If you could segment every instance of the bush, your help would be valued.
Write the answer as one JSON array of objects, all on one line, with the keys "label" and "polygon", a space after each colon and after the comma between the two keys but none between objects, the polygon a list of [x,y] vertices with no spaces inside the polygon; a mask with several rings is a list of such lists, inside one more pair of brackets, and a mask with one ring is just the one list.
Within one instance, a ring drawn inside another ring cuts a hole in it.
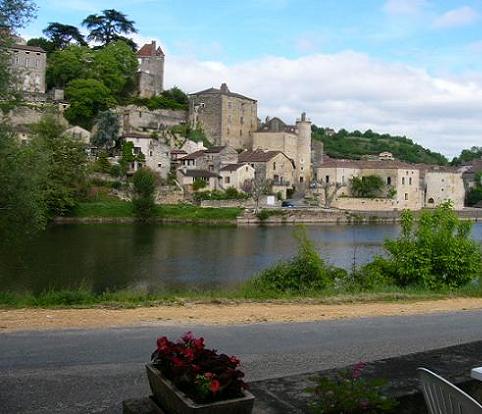
[{"label": "bush", "polygon": [[298,250],[297,255],[288,261],[281,262],[270,268],[262,272],[248,283],[259,289],[283,292],[302,292],[319,291],[324,289],[333,283],[336,278],[346,278],[346,271],[338,268],[327,266],[323,260],[319,256],[313,243],[308,237],[305,229],[301,227],[294,232],[294,236],[298,243]]},{"label": "bush", "polygon": [[407,210],[402,213],[402,235],[396,240],[386,241],[384,246],[390,256],[383,265],[388,277],[392,278],[397,285],[403,287],[413,285],[418,285],[433,288],[447,287],[454,288],[463,286],[481,275],[481,250],[479,245],[470,237],[471,223],[467,221],[461,221],[454,211],[451,203],[447,202],[439,207],[434,211],[426,211],[421,214],[420,221],[417,227],[414,226],[413,214]]},{"label": "bush", "polygon": [[193,191],[197,191],[199,190],[207,187],[207,182],[203,180],[199,179],[195,179],[193,183]]},{"label": "bush", "polygon": [[133,200],[134,214],[139,221],[147,221],[151,219],[155,216],[155,207],[156,207],[154,195],[157,183],[157,175],[151,170],[147,168],[141,168],[133,175],[134,195]]},{"label": "bush", "polygon": [[250,196],[245,193],[237,191],[234,187],[230,187],[224,191],[217,190],[209,191],[205,191],[194,194],[193,197],[195,201],[210,200],[242,200],[246,199]]}]

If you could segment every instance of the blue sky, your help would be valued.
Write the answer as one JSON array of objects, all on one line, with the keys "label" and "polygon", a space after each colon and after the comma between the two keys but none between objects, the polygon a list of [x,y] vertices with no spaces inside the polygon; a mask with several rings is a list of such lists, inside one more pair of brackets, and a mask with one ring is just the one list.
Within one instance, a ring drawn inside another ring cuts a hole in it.
[{"label": "blue sky", "polygon": [[22,31],[26,37],[38,36],[49,22],[54,21],[78,25],[86,15],[108,8],[116,8],[135,21],[139,32],[135,39],[140,43],[153,39],[161,43],[167,54],[166,85],[176,84],[190,91],[229,81],[231,89],[259,98],[260,115],[282,115],[289,122],[302,110],[307,111],[316,123],[341,128],[372,128],[376,130],[409,135],[423,144],[449,155],[455,154],[462,147],[482,144],[482,121],[477,121],[482,110],[482,0],[246,0],[242,1],[214,0],[132,0],[104,1],[82,0],[38,0],[38,18]]}]

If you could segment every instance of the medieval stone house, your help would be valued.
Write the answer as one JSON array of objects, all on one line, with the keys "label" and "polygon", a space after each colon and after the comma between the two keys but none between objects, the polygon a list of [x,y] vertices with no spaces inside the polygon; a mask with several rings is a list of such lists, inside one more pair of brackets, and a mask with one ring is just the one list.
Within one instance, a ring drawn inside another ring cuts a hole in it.
[{"label": "medieval stone house", "polygon": [[138,78],[138,82],[139,96],[147,98],[158,95],[163,91],[164,69],[164,65],[165,57],[164,53],[160,47],[156,47],[156,42],[152,40],[151,44],[146,44],[141,47],[137,53],[138,61],[139,59]]}]

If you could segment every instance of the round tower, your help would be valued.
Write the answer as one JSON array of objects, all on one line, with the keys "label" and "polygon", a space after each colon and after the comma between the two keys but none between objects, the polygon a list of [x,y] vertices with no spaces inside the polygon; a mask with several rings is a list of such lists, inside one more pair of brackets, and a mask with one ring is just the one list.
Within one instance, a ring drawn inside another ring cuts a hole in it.
[{"label": "round tower", "polygon": [[296,161],[297,179],[296,177],[297,184],[304,183],[308,185],[310,183],[312,174],[311,169],[311,121],[307,118],[306,113],[303,112],[300,119],[297,119],[296,123],[297,135],[297,140],[298,158]]}]

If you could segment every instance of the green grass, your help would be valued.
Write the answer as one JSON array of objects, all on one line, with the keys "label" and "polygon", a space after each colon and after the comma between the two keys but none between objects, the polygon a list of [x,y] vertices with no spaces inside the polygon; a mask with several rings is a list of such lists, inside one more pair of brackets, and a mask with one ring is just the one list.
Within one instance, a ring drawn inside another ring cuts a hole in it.
[{"label": "green grass", "polygon": [[[242,210],[238,208],[203,208],[191,205],[178,204],[180,205],[159,205],[156,209],[156,217],[160,219],[184,220],[189,222],[216,221],[233,221],[240,214]],[[131,202],[116,200],[102,200],[104,201],[86,202],[79,203],[73,211],[73,216],[81,218],[129,218],[134,217],[134,210]]]},{"label": "green grass", "polygon": [[439,299],[461,297],[482,297],[482,287],[474,285],[455,290],[449,290],[431,291],[426,289],[416,288],[402,289],[394,287],[381,288],[368,291],[349,291],[329,289],[317,292],[281,292],[265,290],[261,290],[248,283],[238,288],[213,290],[189,289],[166,290],[153,293],[148,293],[125,290],[113,292],[93,293],[87,289],[82,288],[70,290],[49,290],[36,294],[28,293],[0,292],[0,308],[81,308],[104,307],[127,308],[167,304],[202,303],[265,302],[278,302],[336,304],[353,303],[392,302],[409,302],[421,300]]}]

